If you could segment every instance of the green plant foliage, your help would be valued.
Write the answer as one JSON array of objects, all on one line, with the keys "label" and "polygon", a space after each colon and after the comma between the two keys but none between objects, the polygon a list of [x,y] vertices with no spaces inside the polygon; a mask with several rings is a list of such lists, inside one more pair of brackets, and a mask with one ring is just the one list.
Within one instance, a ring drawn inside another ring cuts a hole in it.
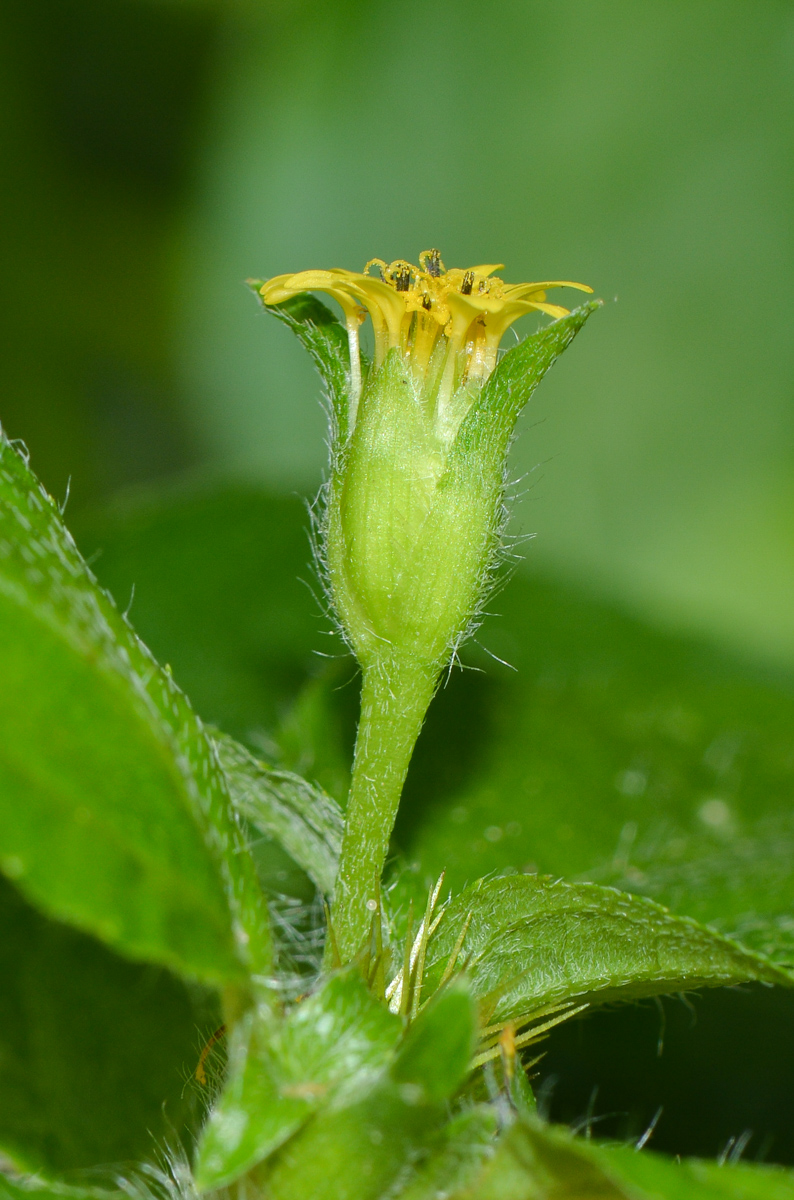
[{"label": "green plant foliage", "polygon": [[39,1200],[53,1200],[63,1194],[58,1189],[39,1186],[33,1187],[13,1182],[10,1178],[0,1174],[0,1200],[25,1200],[29,1197],[35,1196]]},{"label": "green plant foliage", "polygon": [[493,1106],[483,1104],[466,1109],[447,1123],[443,1128],[427,1159],[415,1171],[406,1189],[399,1193],[400,1200],[438,1200],[439,1196],[449,1195],[465,1186],[477,1175],[485,1160],[493,1153],[499,1122],[497,1111]]},{"label": "green plant foliage", "polygon": [[[399,1184],[410,1176],[412,1161],[438,1139],[443,1126],[445,1102],[458,1088],[467,1069],[474,1033],[474,1014],[471,1000],[463,986],[448,989],[418,1017],[390,1065],[362,1098],[343,1107],[329,1106],[283,1147],[261,1179],[271,1200],[367,1200],[375,1200],[393,1190],[399,1194]],[[427,1053],[433,1043],[437,1052]]]},{"label": "green plant foliage", "polygon": [[601,301],[591,301],[575,309],[567,315],[541,327],[538,331],[526,337],[504,354],[484,388],[482,405],[474,407],[461,428],[460,457],[469,456],[474,446],[478,446],[480,454],[488,447],[487,454],[502,457],[514,432],[517,419],[546,373],[579,333],[590,316],[601,307]]},{"label": "green plant foliage", "polygon": [[56,507],[31,474],[22,455],[4,438],[0,443],[0,654],[3,664],[0,716],[4,731],[0,762],[0,867],[28,897],[53,916],[79,926],[130,956],[168,965],[188,975],[216,983],[246,980],[245,964],[259,971],[268,963],[269,945],[252,863],[246,852],[209,741],[168,673],[162,671],[94,581],[63,525]]},{"label": "green plant foliage", "polygon": [[229,1082],[205,1129],[198,1154],[196,1177],[199,1190],[209,1190],[226,1185],[268,1156],[307,1121],[318,1108],[349,1103],[371,1087],[400,1035],[400,1021],[371,996],[355,967],[328,979],[318,992],[297,1005],[284,1023],[276,1024],[272,1015],[251,1014],[236,1028],[230,1053]]},{"label": "green plant foliage", "polygon": [[[751,978],[786,984],[789,977],[758,956],[695,924],[607,888],[547,882],[537,870],[643,891],[788,962],[786,922],[791,909],[787,826],[794,764],[792,695],[788,681],[752,671],[711,650],[659,633],[562,586],[517,577],[491,606],[483,641],[518,668],[517,674],[488,662],[485,674],[456,674],[435,700],[413,764],[397,839],[419,867],[405,876],[404,887],[424,895],[425,881],[445,864],[454,892],[477,873],[516,868],[529,873],[489,880],[481,890],[490,901],[480,914],[469,893],[457,896],[446,912],[428,950],[424,998],[438,980],[464,919],[473,912],[462,958],[470,958],[472,985],[479,1000],[501,990],[505,1016],[579,997],[588,1003]],[[305,591],[289,579],[307,559],[300,506],[256,493],[178,494],[170,503],[130,505],[84,536],[85,549],[106,548],[97,565],[124,603],[136,581],[135,619],[163,656],[208,699],[219,681],[237,695],[234,722],[270,760],[285,729],[293,763],[314,778],[350,752],[339,722],[339,707],[356,689],[336,690],[348,675],[313,676],[311,650],[322,645]],[[443,1123],[436,1104],[406,1105],[389,1068],[359,1102],[312,1106],[292,1135],[252,1171],[276,1196],[335,1195],[316,1164],[326,1163],[340,1195],[353,1177],[374,1195],[403,1178],[412,1200],[446,1187],[468,1188],[492,1151],[493,1107],[467,1134]],[[293,840],[292,855],[307,868],[319,847],[326,872],[334,856],[324,821],[305,842],[298,817],[312,790],[235,747],[227,766],[238,796],[265,798],[269,835]],[[643,1181],[625,1184],[611,1165],[608,1186],[635,1189],[612,1194],[645,1197]],[[660,1175],[649,1195],[673,1196],[678,1175]],[[251,589],[261,589],[271,622],[257,624]],[[518,1195],[545,1195],[543,1172],[529,1185],[523,1176]],[[746,1171],[726,1167],[715,1182],[743,1181]],[[529,903],[510,914],[505,897],[515,890]],[[758,1171],[764,1186],[786,1186],[785,1176]],[[296,793],[271,792],[275,779],[296,785]],[[220,1105],[226,1104],[242,1074],[238,1068]],[[627,1162],[656,1163],[654,1156],[629,1154]],[[532,1109],[511,1087],[512,1105]],[[709,1168],[684,1165],[700,1181]],[[440,1040],[433,1056],[438,1064],[447,1053]]]},{"label": "green plant foliage", "polygon": [[392,1080],[411,1089],[412,1103],[439,1104],[455,1092],[468,1073],[474,1045],[475,1016],[471,990],[467,979],[461,978],[436,995],[421,1015],[411,1025],[391,1071]]},{"label": "green plant foliage", "polygon": [[[794,848],[794,697],[789,679],[754,670],[706,646],[659,632],[568,587],[517,575],[492,603],[481,640],[517,669],[508,672],[473,648],[463,654],[487,673],[455,675],[434,701],[412,766],[396,836],[424,883],[445,868],[455,891],[476,877],[509,867],[595,880],[647,895],[783,961],[791,961],[794,933],[790,915],[794,894],[790,865]],[[285,707],[305,679],[314,705],[311,729],[303,722],[293,762],[313,777],[340,777],[339,762],[347,752],[338,710],[354,690],[326,691],[310,678],[312,650],[323,646],[310,598],[294,576],[307,574],[306,519],[297,500],[270,499],[262,493],[221,491],[126,507],[82,526],[85,551],[104,550],[96,565],[101,580],[125,604],[135,583],[135,626],[201,702],[201,713],[234,729],[277,728],[276,698]]]},{"label": "green plant foliage", "polygon": [[269,768],[233,739],[216,732],[213,739],[235,810],[256,829],[278,842],[310,877],[320,891],[327,895],[332,893],[337,872],[343,825],[343,815],[338,805],[318,787],[310,784],[296,774]]},{"label": "green plant foliage", "polygon": [[794,845],[794,692],[789,678],[752,669],[702,645],[662,633],[560,585],[517,577],[491,605],[499,614],[487,621],[482,641],[517,669],[510,672],[482,657],[488,680],[466,673],[438,695],[412,767],[397,835],[424,884],[445,867],[454,890],[473,877],[508,868],[591,880],[647,895],[785,963],[794,961],[794,876],[790,870]]},{"label": "green plant foliage", "polygon": [[622,1147],[609,1147],[571,1137],[569,1132],[532,1122],[515,1125],[502,1140],[494,1157],[470,1186],[452,1193],[452,1200],[639,1200],[790,1200],[794,1195],[794,1173],[774,1168],[716,1164],[697,1160],[672,1161],[658,1155]]},{"label": "green plant foliage", "polygon": [[425,986],[431,988],[442,975],[456,948],[474,991],[497,1021],[509,1020],[546,1005],[572,1001],[600,1003],[757,980],[792,987],[794,978],[770,962],[716,935],[691,920],[678,918],[650,901],[591,884],[574,885],[535,876],[515,875],[478,883],[451,901],[427,950]]},{"label": "green plant foliage", "polygon": [[205,1032],[218,1022],[217,1007],[197,989],[190,989],[163,968],[126,961],[89,936],[38,914],[10,884],[0,878],[0,1069],[2,1073],[2,1102],[0,1106],[0,1146],[23,1170],[50,1173],[153,1157],[159,1145],[189,1136],[202,1106],[194,1088],[185,1086],[194,1069]]}]

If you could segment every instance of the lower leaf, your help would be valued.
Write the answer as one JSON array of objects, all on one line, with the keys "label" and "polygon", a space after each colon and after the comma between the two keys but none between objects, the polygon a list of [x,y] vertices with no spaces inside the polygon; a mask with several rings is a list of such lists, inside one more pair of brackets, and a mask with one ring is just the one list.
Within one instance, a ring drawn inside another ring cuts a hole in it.
[{"label": "lower leaf", "polygon": [[450,1200],[625,1200],[791,1200],[794,1196],[794,1172],[772,1167],[725,1165],[699,1160],[674,1160],[646,1151],[638,1152],[629,1147],[611,1147],[575,1139],[569,1132],[533,1121],[516,1125],[506,1134],[493,1158],[470,1186],[450,1193]]},{"label": "lower leaf", "polygon": [[466,966],[472,988],[491,1020],[508,1021],[549,1005],[572,1003],[598,1004],[699,988],[736,984],[752,980],[792,987],[794,980],[789,972],[689,919],[677,917],[653,902],[592,884],[569,884],[544,878],[517,875],[479,882],[451,901],[428,948],[424,986],[426,995],[451,969]]}]

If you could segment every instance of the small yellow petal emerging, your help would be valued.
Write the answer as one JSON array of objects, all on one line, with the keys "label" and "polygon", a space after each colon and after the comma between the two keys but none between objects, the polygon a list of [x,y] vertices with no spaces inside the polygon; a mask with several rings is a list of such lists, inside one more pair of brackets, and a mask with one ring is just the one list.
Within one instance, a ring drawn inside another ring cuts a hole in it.
[{"label": "small yellow petal emerging", "polygon": [[344,270],[308,271],[273,278],[260,289],[266,304],[277,304],[303,291],[323,291],[339,301],[349,328],[360,323],[362,306],[371,316],[375,338],[375,367],[379,367],[389,350],[395,346],[409,357],[414,368],[424,374],[434,351],[440,344],[454,356],[464,355],[455,372],[457,383],[484,379],[493,369],[500,340],[513,321],[535,309],[557,318],[567,314],[568,309],[545,303],[548,288],[571,287],[591,293],[589,286],[570,281],[549,281],[506,285],[495,273],[503,264],[486,264],[464,269],[454,268],[446,270],[437,249],[420,253],[418,267],[403,260],[370,260],[362,273]]},{"label": "small yellow petal emerging", "polygon": [[402,355],[418,390],[433,406],[439,435],[444,442],[453,436],[471,400],[473,387],[482,386],[496,366],[500,343],[507,329],[522,316],[536,310],[557,319],[567,315],[569,309],[547,302],[546,291],[565,286],[592,293],[590,286],[570,281],[548,281],[508,284],[494,274],[503,264],[483,264],[464,269],[446,268],[437,249],[421,252],[418,267],[404,260],[371,259],[361,273],[343,269],[313,270],[278,276],[261,285],[260,294],[267,305],[277,305],[304,291],[321,291],[333,297],[343,309],[350,347],[350,429],[355,423],[363,382],[358,330],[367,313],[371,318],[374,337],[374,371],[380,369],[391,350]]}]

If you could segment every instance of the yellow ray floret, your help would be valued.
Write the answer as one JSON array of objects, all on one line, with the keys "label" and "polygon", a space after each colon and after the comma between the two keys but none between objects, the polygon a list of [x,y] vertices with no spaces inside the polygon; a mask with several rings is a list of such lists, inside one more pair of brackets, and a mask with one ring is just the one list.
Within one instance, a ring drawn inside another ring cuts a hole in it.
[{"label": "yellow ray floret", "polygon": [[419,255],[419,267],[399,259],[389,263],[373,258],[361,273],[341,269],[308,271],[276,276],[259,289],[266,304],[279,304],[304,291],[321,291],[332,296],[342,306],[350,340],[355,391],[359,380],[358,329],[367,312],[372,319],[375,341],[375,368],[381,364],[390,348],[396,347],[410,357],[414,369],[423,374],[439,344],[454,362],[463,354],[463,369],[456,365],[456,376],[467,381],[485,380],[494,368],[501,338],[512,323],[527,312],[541,311],[557,319],[570,311],[546,301],[547,288],[570,287],[590,293],[591,287],[571,281],[548,281],[508,285],[494,274],[503,264],[486,264],[464,269],[446,269],[437,250],[426,251]]}]

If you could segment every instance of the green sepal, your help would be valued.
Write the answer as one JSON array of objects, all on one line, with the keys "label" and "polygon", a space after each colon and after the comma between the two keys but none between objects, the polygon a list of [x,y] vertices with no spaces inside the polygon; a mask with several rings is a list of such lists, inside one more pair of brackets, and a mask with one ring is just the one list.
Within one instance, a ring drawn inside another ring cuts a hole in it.
[{"label": "green sepal", "polygon": [[502,357],[462,422],[449,452],[445,472],[439,482],[439,488],[458,493],[461,517],[475,528],[479,526],[490,535],[490,545],[486,540],[481,551],[483,562],[481,579],[485,579],[493,564],[494,552],[498,546],[500,510],[504,487],[505,460],[518,418],[544,376],[570,344],[592,314],[601,307],[600,302],[590,302],[524,339]]},{"label": "green sepal", "polygon": [[592,314],[602,306],[602,301],[591,301],[528,336],[504,354],[488,379],[480,396],[463,422],[457,438],[461,451],[482,453],[486,452],[500,463],[506,453],[517,419],[546,373],[570,344]]},{"label": "green sepal", "polygon": [[792,974],[688,918],[677,917],[651,901],[592,884],[569,884],[535,876],[514,875],[477,883],[452,900],[427,951],[424,988],[430,990],[445,970],[467,921],[468,927],[458,954],[459,965],[465,965],[474,995],[481,1001],[488,1020],[507,1021],[548,1005],[571,1003],[600,1004],[705,987],[732,985],[753,980],[792,987]]},{"label": "green sepal", "polygon": [[[350,386],[350,356],[348,336],[344,327],[329,308],[310,293],[302,293],[278,305],[266,305],[258,291],[264,281],[248,280],[249,284],[258,296],[264,309],[290,328],[309,353],[323,381],[334,415],[339,444],[344,444],[349,434],[348,421]],[[361,354],[362,377],[366,378],[367,362]]]}]

